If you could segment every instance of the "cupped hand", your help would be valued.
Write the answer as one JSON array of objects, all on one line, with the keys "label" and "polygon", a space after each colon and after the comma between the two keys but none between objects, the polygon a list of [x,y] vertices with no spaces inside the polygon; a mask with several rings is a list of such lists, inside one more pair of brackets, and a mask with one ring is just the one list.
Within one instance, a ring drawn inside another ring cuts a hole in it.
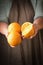
[{"label": "cupped hand", "polygon": [[29,39],[30,39],[34,38],[37,34],[39,30],[38,27],[38,25],[33,23],[34,31],[35,32],[32,36],[31,35]]}]

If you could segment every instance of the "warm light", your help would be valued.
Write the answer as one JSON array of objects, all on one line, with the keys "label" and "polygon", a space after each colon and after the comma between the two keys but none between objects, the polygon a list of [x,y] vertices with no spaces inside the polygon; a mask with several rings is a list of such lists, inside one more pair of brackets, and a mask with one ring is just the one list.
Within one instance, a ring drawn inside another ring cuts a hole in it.
[{"label": "warm light", "polygon": [[34,29],[33,24],[29,22],[26,22],[22,24],[21,29],[22,35],[24,38],[28,38],[32,35],[34,34]]},{"label": "warm light", "polygon": [[21,27],[19,23],[15,22],[13,23],[11,23],[8,27],[8,34],[9,32],[7,39],[8,42],[11,47],[14,47],[21,43],[21,40],[22,42],[20,31],[21,33]]}]

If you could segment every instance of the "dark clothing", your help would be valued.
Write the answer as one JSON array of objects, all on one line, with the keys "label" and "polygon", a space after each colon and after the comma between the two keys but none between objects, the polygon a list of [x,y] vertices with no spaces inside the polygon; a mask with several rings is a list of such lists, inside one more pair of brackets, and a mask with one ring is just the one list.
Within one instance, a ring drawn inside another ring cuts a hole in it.
[{"label": "dark clothing", "polygon": [[[0,0],[0,21],[3,22],[1,21],[6,22],[8,22],[8,19],[10,11],[12,4],[12,2],[13,0]],[[35,13],[34,19],[36,19],[38,17],[43,16],[43,0],[38,1],[40,0],[31,0],[32,5],[34,9]],[[17,6],[15,6],[15,9],[18,9],[17,7],[18,7],[17,4],[18,6],[19,4],[19,8],[20,7],[23,7],[22,10],[20,11],[24,10],[24,6],[25,4],[25,10],[27,10],[29,7],[30,9],[29,4],[29,0],[14,0],[15,3],[16,4],[13,4]],[[18,10],[17,11],[15,10],[17,13]],[[23,6],[21,6],[21,5],[22,5]],[[20,8],[19,11],[20,9],[22,8]],[[23,12],[24,14],[24,11]],[[27,12],[28,11],[26,11],[26,12]],[[12,17],[13,17],[13,16],[12,15]],[[25,17],[26,17],[26,16],[25,15]],[[28,16],[27,15],[27,17],[28,17]],[[16,18],[16,17],[15,16],[15,18]],[[23,16],[23,18],[24,18],[24,17]]]}]

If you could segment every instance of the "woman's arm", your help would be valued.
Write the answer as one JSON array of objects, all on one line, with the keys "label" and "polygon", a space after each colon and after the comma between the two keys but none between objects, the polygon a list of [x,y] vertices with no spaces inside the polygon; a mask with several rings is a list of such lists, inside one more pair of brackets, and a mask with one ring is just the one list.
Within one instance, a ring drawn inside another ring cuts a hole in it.
[{"label": "woman's arm", "polygon": [[5,34],[7,37],[8,31],[7,30],[8,24],[8,20],[10,9],[12,4],[12,0],[0,0],[0,33]]},{"label": "woman's arm", "polygon": [[34,2],[35,6],[35,13],[33,25],[34,26],[35,34],[29,38],[33,38],[35,35],[36,37],[36,35],[40,29],[43,29],[43,0],[39,0],[41,1],[37,0],[35,5],[35,3]]}]

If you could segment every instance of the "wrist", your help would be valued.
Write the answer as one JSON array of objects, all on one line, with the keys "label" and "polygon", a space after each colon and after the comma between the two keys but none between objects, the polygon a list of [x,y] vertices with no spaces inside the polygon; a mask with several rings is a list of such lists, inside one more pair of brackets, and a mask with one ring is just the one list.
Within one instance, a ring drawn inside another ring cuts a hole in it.
[{"label": "wrist", "polygon": [[33,23],[35,25],[37,25],[35,26],[39,29],[37,30],[43,29],[43,18],[41,17],[36,19],[35,19]]},{"label": "wrist", "polygon": [[39,28],[37,24],[35,23],[33,23],[34,28],[35,32],[35,33],[39,31]]}]

